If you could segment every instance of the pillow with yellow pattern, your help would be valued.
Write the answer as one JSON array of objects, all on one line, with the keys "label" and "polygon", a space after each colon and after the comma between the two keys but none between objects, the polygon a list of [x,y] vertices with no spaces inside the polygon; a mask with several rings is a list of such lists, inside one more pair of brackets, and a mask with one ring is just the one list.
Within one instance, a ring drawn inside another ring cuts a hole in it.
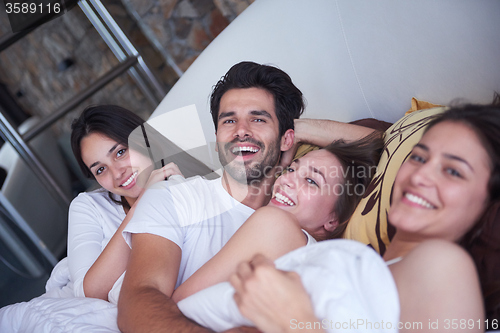
[{"label": "pillow with yellow pattern", "polygon": [[430,109],[413,112],[404,116],[385,131],[384,140],[384,148],[375,175],[367,189],[365,194],[352,216],[344,234],[344,238],[356,240],[366,244],[372,247],[382,255],[396,231],[387,221],[387,216],[390,205],[393,184],[399,168],[409,155],[413,147],[420,139],[427,124],[446,108],[440,107]]}]

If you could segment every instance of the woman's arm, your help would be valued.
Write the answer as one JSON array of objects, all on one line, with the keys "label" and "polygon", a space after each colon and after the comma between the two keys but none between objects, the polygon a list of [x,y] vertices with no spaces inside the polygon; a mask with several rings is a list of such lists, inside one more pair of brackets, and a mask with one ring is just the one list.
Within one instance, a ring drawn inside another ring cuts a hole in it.
[{"label": "woman's arm", "polygon": [[201,290],[220,282],[228,281],[230,275],[236,271],[237,265],[241,262],[250,260],[256,254],[263,254],[273,260],[299,247],[306,245],[307,241],[306,237],[300,228],[294,216],[289,213],[274,207],[262,207],[255,212],[238,230],[217,254],[175,290],[172,298],[177,302]]},{"label": "woman's arm", "polygon": [[121,218],[114,209],[113,205],[108,203],[109,207],[105,205],[101,206],[100,200],[94,200],[90,194],[82,194],[73,200],[70,206],[69,213],[68,242],[68,262],[71,278],[74,284],[74,293],[76,297],[81,297],[88,296],[84,286],[84,280],[87,273],[101,253],[103,240],[107,237],[110,238],[119,226],[121,222]]},{"label": "woman's arm", "polygon": [[[102,252],[100,247],[103,237],[104,239],[102,222],[103,218],[85,216],[87,213],[80,210],[79,214],[70,211],[70,229],[80,229],[84,225],[85,233],[81,234],[73,232],[71,237],[69,237],[68,244],[79,254],[70,258],[70,264],[76,265],[80,265],[79,271],[79,275],[84,274],[83,283],[84,296],[108,300],[108,294],[116,281],[125,270],[129,258],[130,250],[123,237],[122,232],[132,217],[135,209],[136,203],[140,200],[141,194],[129,211],[124,219],[119,226]],[[170,163],[160,169],[154,170],[150,176],[147,185],[160,181],[172,175],[182,175],[177,167],[174,163]],[[93,217],[96,221],[87,221]],[[89,262],[92,264],[88,269]],[[93,226],[89,230],[89,225]],[[77,259],[79,263],[74,263]]]},{"label": "woman's arm", "polygon": [[130,249],[122,235],[123,230],[132,217],[136,206],[134,204],[100,255],[86,273],[83,282],[83,288],[86,297],[99,298],[107,301],[109,292],[121,274],[125,271],[130,253]]},{"label": "woman's arm", "polygon": [[421,323],[421,326],[412,324],[410,329],[400,328],[400,332],[418,332],[428,330],[430,324],[434,325],[432,331],[436,332],[460,330],[470,332],[484,332],[484,310],[479,283],[474,263],[468,254],[460,247],[454,243],[438,240],[433,240],[422,243],[413,250],[400,262],[389,267],[394,277],[400,298],[401,312],[400,323]]}]

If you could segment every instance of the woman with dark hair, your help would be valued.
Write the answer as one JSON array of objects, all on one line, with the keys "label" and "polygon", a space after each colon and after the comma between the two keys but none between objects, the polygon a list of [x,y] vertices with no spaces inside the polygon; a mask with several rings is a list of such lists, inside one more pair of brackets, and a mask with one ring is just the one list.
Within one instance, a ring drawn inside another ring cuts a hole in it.
[{"label": "woman with dark hair", "polygon": [[[121,233],[133,214],[136,203],[148,185],[163,180],[172,175],[182,175],[177,166],[173,162],[153,172],[153,162],[148,156],[129,147],[129,141],[132,133],[144,127],[144,120],[129,110],[114,105],[102,105],[87,107],[72,125],[71,146],[83,173],[88,177],[94,177],[102,188],[91,192],[82,193],[72,201],[69,211],[68,244],[68,263],[71,283],[75,297],[91,297],[108,300],[108,294],[119,277],[125,270],[130,250]],[[139,147],[141,143],[135,143]]]},{"label": "woman with dark hair", "polygon": [[360,243],[344,240],[327,241],[294,251],[276,261],[277,269],[272,261],[260,255],[239,265],[236,274],[230,275],[231,289],[228,284],[219,284],[193,295],[178,303],[180,309],[192,319],[215,330],[221,330],[240,325],[255,325],[262,332],[290,332],[304,329],[315,332],[350,330],[359,331],[382,331],[398,329],[407,332],[427,330],[445,331],[458,329],[477,332],[498,327],[498,321],[485,321],[485,313],[479,280],[473,260],[464,247],[457,245],[488,231],[479,222],[484,213],[500,199],[500,109],[493,106],[469,106],[448,110],[431,122],[423,136],[399,170],[394,185],[389,220],[397,231],[382,260],[371,250]]}]

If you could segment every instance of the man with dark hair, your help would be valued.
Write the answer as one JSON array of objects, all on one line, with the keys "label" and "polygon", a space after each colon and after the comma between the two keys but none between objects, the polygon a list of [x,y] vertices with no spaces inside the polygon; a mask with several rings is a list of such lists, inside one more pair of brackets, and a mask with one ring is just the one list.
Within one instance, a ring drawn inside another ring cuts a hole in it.
[{"label": "man with dark hair", "polygon": [[[224,169],[222,178],[214,180],[196,178],[183,182],[179,180],[159,183],[147,191],[139,202],[130,223],[125,227],[125,234],[131,234],[131,253],[118,304],[118,325],[123,332],[191,331],[204,330],[183,316],[171,298],[173,291],[191,275],[220,250],[234,233],[255,210],[268,202],[281,154],[290,150],[294,144],[294,120],[300,116],[304,108],[302,94],[286,73],[274,67],[248,62],[243,62],[233,66],[214,88],[211,98],[211,110],[216,130],[216,149]],[[332,127],[323,127],[330,141],[336,138],[331,133],[348,134],[349,138],[356,139],[372,132],[361,127],[351,125],[348,132],[342,129],[340,123],[332,123]]]},{"label": "man with dark hair", "polygon": [[[298,119],[304,110],[304,103],[302,93],[292,82],[291,78],[278,68],[249,62],[242,62],[233,66],[219,81],[214,87],[210,102],[212,116],[216,131],[219,159],[225,170],[229,175],[239,182],[246,185],[252,183],[255,187],[277,164],[281,154],[281,139],[293,139],[294,119]],[[268,103],[267,107],[260,110],[252,110],[248,113],[249,119],[240,119],[237,110],[225,110],[227,103],[239,103],[243,99],[253,99]],[[254,131],[267,130],[263,124],[267,122],[278,124],[278,135],[274,135],[268,143],[262,142],[252,135]],[[233,133],[238,126],[240,132]],[[247,128],[241,125],[247,121]],[[224,102],[221,110],[221,102],[224,98]]]},{"label": "man with dark hair", "polygon": [[219,109],[222,96],[228,91],[232,89],[259,88],[265,90],[273,96],[274,100],[276,115],[279,121],[279,133],[281,137],[287,130],[294,128],[293,121],[301,116],[304,110],[304,103],[302,93],[292,82],[291,78],[285,73],[277,68],[269,66],[257,64],[253,62],[242,62],[233,66],[219,82],[214,87],[210,101],[211,112],[216,132],[218,128]]}]

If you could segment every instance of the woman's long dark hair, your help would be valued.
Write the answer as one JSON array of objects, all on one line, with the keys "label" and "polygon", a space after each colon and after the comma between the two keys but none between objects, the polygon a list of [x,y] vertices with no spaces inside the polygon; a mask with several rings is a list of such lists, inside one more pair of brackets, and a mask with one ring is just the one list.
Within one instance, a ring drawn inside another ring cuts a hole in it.
[{"label": "woman's long dark hair", "polygon": [[[81,143],[82,139],[92,133],[98,133],[106,136],[123,145],[128,147],[128,140],[130,135],[134,130],[142,125],[145,121],[133,112],[119,106],[111,105],[101,105],[97,106],[90,106],[86,108],[78,118],[72,122],[71,145],[74,155],[84,175],[88,178],[94,177],[91,172],[82,160],[81,149]],[[129,210],[130,206],[123,196],[120,201],[115,200],[110,191],[109,196],[112,201],[122,205]]]}]

